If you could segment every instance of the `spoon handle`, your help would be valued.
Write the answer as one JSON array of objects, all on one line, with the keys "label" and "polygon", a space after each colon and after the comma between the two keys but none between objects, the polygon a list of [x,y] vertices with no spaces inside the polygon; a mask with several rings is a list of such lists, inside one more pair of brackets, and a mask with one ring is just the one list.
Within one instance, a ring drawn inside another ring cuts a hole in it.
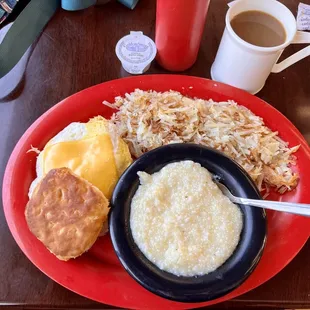
[{"label": "spoon handle", "polygon": [[234,197],[234,201],[233,202],[241,204],[246,204],[252,206],[268,209],[290,213],[301,215],[308,216],[310,217],[310,204],[305,204],[286,202],[280,202],[261,200],[250,199],[244,198],[240,198]]}]

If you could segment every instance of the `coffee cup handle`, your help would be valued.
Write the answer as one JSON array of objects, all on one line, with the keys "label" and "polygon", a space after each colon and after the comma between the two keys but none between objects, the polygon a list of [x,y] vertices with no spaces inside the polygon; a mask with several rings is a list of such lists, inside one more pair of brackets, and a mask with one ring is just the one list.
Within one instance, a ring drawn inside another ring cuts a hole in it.
[{"label": "coffee cup handle", "polygon": [[[274,73],[278,73],[282,71],[292,65],[306,57],[310,55],[310,45],[292,55],[281,62],[277,64],[274,65],[271,72]],[[292,42],[293,43],[310,43],[310,33],[301,31],[298,31],[295,36]]]}]

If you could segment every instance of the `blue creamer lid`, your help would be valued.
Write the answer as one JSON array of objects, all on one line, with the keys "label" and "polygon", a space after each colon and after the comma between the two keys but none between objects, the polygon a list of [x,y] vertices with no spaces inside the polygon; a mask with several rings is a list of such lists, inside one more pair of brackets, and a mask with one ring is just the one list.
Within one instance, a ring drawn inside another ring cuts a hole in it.
[{"label": "blue creamer lid", "polygon": [[117,44],[115,50],[117,56],[121,62],[123,67],[128,73],[135,74],[141,74],[145,72],[149,69],[151,63],[155,57],[157,51],[156,46],[153,40],[146,36],[140,31],[131,31],[130,34],[120,39]]}]

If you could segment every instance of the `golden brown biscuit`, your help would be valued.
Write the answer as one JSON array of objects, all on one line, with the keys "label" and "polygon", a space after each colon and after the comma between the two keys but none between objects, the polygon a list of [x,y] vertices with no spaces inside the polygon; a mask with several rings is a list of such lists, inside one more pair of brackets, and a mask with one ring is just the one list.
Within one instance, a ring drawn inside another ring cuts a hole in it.
[{"label": "golden brown biscuit", "polygon": [[26,207],[25,215],[28,226],[32,233],[59,259],[65,261],[78,256],[82,254],[90,248],[96,240],[106,220],[109,210],[108,206],[109,202],[100,190],[85,180],[76,175],[69,168],[60,168],[51,170],[36,187],[32,196]]}]

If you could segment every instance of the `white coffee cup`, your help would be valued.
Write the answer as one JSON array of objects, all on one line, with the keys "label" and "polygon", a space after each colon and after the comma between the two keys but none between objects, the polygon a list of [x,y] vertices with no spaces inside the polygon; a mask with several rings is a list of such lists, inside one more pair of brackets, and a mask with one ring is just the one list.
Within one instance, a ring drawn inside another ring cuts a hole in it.
[{"label": "white coffee cup", "polygon": [[[271,72],[276,73],[280,72],[300,60],[310,55],[310,46],[304,48],[281,62],[276,64],[285,47],[292,43],[310,43],[310,33],[297,31],[296,21],[292,13],[286,6],[275,0],[238,0],[228,3],[230,7],[226,15],[226,27],[214,62],[211,69],[211,79],[221,82],[243,89],[253,94],[259,92],[263,87],[267,78]],[[270,14],[282,23],[286,31],[286,40],[283,44],[273,47],[261,47],[250,44],[240,38],[233,30],[230,23],[235,16],[243,12],[252,10],[258,10]]]}]

